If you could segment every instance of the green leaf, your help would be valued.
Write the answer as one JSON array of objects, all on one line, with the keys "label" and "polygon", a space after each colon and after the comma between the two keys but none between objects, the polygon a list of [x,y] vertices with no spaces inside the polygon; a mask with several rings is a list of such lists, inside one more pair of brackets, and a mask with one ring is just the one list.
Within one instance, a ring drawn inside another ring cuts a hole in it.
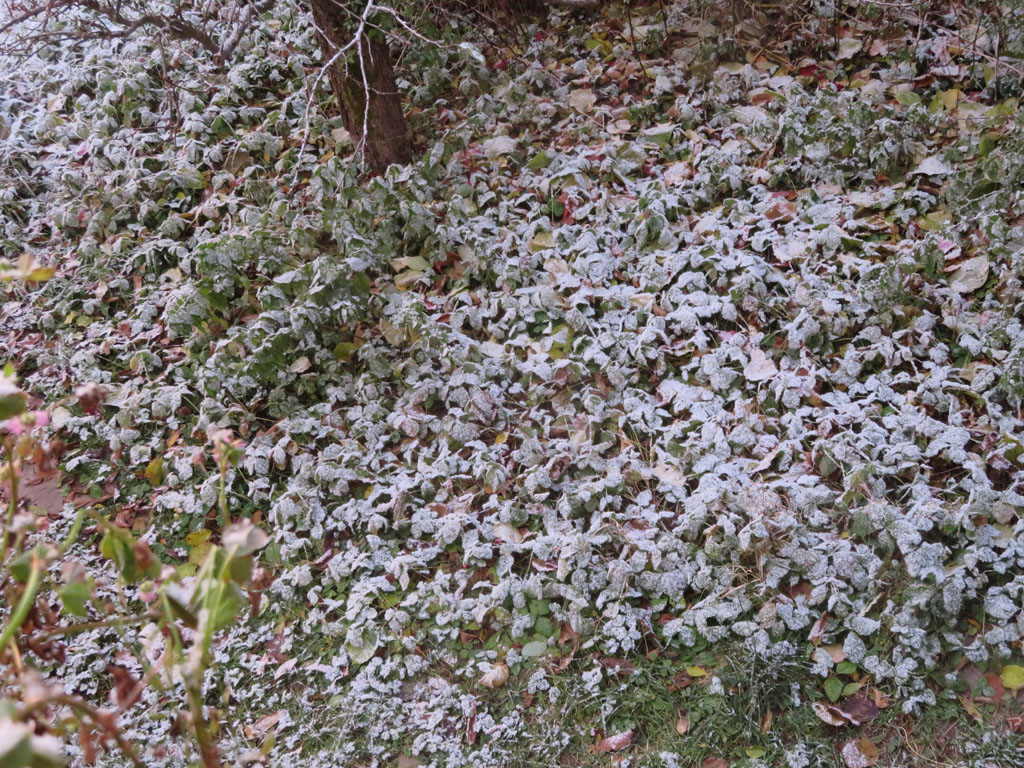
[{"label": "green leaf", "polygon": [[188,534],[185,538],[185,542],[191,547],[195,547],[208,541],[211,536],[211,530],[203,528]]},{"label": "green leaf", "polygon": [[362,634],[362,638],[363,642],[361,646],[355,646],[349,643],[345,647],[347,652],[352,662],[358,664],[362,664],[368,662],[375,654],[379,644],[378,638],[372,631],[365,629]]},{"label": "green leaf", "polygon": [[232,583],[221,594],[219,600],[210,608],[210,621],[214,632],[233,624],[246,602],[245,596],[236,584]]},{"label": "green leaf", "polygon": [[353,342],[341,342],[336,345],[333,351],[334,357],[337,360],[343,360],[350,357],[361,345]]},{"label": "green leaf", "polygon": [[921,97],[912,91],[902,91],[895,94],[894,99],[900,104],[904,106],[909,106],[921,103]]},{"label": "green leaf", "polygon": [[553,159],[545,152],[540,152],[532,158],[527,164],[527,168],[530,170],[540,170],[550,165]]},{"label": "green leaf", "polygon": [[845,685],[842,690],[842,696],[847,697],[852,695],[862,688],[865,684],[862,682],[852,682]]},{"label": "green leaf", "polygon": [[14,580],[20,583],[25,583],[28,579],[31,569],[32,551],[26,551],[19,554],[10,561],[8,568],[10,574]]},{"label": "green leaf", "polygon": [[26,395],[16,386],[13,376],[5,372],[0,377],[0,420],[5,420],[18,415],[26,410]]},{"label": "green leaf", "polygon": [[157,457],[148,463],[145,473],[146,477],[151,486],[156,487],[162,485],[166,475],[165,463],[163,458]]},{"label": "green leaf", "polygon": [[556,630],[554,623],[545,616],[541,616],[536,619],[534,626],[535,631],[540,635],[546,638],[553,636]]},{"label": "green leaf", "polygon": [[[129,531],[113,524],[108,524],[106,532],[100,543],[100,553],[115,564],[122,576],[128,584],[133,584],[145,578],[155,576],[160,572],[161,564],[144,543],[137,544]],[[136,547],[140,549],[140,554],[145,553],[148,563],[144,566],[138,562],[135,552]]]},{"label": "green leaf", "polygon": [[247,521],[242,521],[229,526],[224,532],[222,538],[223,548],[236,557],[250,555],[266,546],[269,541],[269,536],[260,528]]},{"label": "green leaf", "polygon": [[530,642],[524,645],[520,653],[525,657],[530,658],[535,658],[540,656],[545,652],[547,645],[545,641],[538,641],[540,640]]},{"label": "green leaf", "polygon": [[838,678],[834,677],[830,677],[824,681],[824,690],[830,701],[834,702],[838,700],[842,694],[844,686],[843,682]]},{"label": "green leaf", "polygon": [[857,668],[855,663],[848,661],[843,661],[838,664],[835,670],[837,674],[851,674],[855,672]]},{"label": "green leaf", "polygon": [[93,587],[93,579],[69,584],[60,589],[58,593],[65,610],[73,616],[84,617],[87,613],[86,606],[92,595]]},{"label": "green leaf", "polygon": [[6,719],[0,722],[0,768],[24,768],[30,765],[33,755],[31,744],[31,734],[27,726]]}]

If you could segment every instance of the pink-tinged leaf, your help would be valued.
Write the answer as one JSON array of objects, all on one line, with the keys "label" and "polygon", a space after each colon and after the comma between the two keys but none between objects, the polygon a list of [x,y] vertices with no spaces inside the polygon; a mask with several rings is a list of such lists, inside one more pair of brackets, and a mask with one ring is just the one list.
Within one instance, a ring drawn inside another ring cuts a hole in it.
[{"label": "pink-tinged leaf", "polygon": [[828,613],[826,612],[814,624],[808,636],[808,641],[815,644],[820,643],[823,637],[828,618]]},{"label": "pink-tinged leaf", "polygon": [[296,657],[283,662],[274,673],[274,679],[276,680],[296,667],[298,659]]}]

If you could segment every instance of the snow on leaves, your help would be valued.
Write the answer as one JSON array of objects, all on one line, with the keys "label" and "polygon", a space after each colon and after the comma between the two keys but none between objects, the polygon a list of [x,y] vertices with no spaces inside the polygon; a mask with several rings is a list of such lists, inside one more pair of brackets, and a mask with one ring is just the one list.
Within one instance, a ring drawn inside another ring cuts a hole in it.
[{"label": "snow on leaves", "polygon": [[[114,262],[116,273],[84,287],[70,272],[53,280],[55,308],[41,323],[67,347],[39,353],[39,387],[58,365],[74,381],[101,381],[113,393],[102,416],[77,415],[63,423],[70,436],[111,447],[121,470],[141,471],[162,452],[167,472],[152,501],[160,534],[174,538],[200,524],[215,482],[169,434],[229,426],[248,433],[245,460],[228,478],[232,491],[264,515],[280,579],[254,634],[233,635],[223,650],[244,654],[240,667],[225,666],[238,697],[275,712],[284,702],[261,689],[278,670],[258,648],[288,621],[289,642],[316,639],[319,692],[345,700],[344,729],[383,746],[413,737],[424,755],[447,749],[446,722],[471,717],[492,765],[522,726],[518,712],[496,717],[477,706],[479,688],[501,688],[522,659],[547,659],[573,633],[586,650],[617,658],[641,649],[648,631],[672,647],[738,643],[763,654],[792,641],[837,646],[877,681],[898,689],[908,707],[927,699],[926,673],[949,645],[965,645],[972,660],[1006,656],[1022,636],[1021,351],[1019,225],[954,220],[937,182],[955,172],[934,144],[937,116],[888,97],[884,85],[837,92],[744,65],[721,69],[704,85],[669,58],[650,65],[660,92],[639,95],[600,78],[600,54],[582,52],[564,103],[543,95],[563,86],[541,68],[500,71],[472,90],[457,130],[433,126],[426,158],[407,170],[362,182],[328,144],[297,154],[311,38],[283,12],[214,90],[166,89],[153,73],[157,52],[126,42],[118,60],[97,48],[82,61],[42,63],[32,77],[57,101],[33,105],[16,81],[3,108],[5,165],[34,191],[4,202],[6,237],[85,271]],[[441,659],[469,626],[501,638],[499,647],[472,647],[463,687],[430,675],[421,651]],[[991,624],[970,636],[959,631],[966,605],[983,605]],[[554,35],[534,41],[529,55],[558,61],[568,43]],[[112,462],[77,454],[68,465],[109,474]],[[618,752],[634,739],[629,731],[604,737],[594,749]],[[412,95],[422,109],[435,109],[435,85],[420,84]],[[475,66],[459,52],[437,53],[451,69]],[[181,62],[196,82],[213,81],[200,62]],[[846,761],[874,759],[866,745],[853,741]],[[908,600],[883,593],[881,582],[907,584]],[[556,757],[566,734],[552,733],[548,757]],[[330,137],[331,123],[318,117],[313,132]],[[555,697],[540,675],[531,692]],[[840,60],[860,53],[844,41]]]}]

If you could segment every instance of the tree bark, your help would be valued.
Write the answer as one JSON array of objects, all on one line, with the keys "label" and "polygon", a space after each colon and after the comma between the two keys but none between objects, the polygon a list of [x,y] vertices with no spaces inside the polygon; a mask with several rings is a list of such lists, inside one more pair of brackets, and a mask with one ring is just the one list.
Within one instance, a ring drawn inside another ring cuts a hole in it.
[{"label": "tree bark", "polygon": [[[387,44],[364,31],[357,43],[339,56],[329,68],[327,74],[332,90],[341,110],[343,122],[370,167],[377,172],[383,172],[390,164],[405,164],[412,160],[411,144]],[[338,0],[309,0],[318,32],[317,36],[326,61],[330,61],[340,50],[350,43],[358,23],[338,5]]]}]

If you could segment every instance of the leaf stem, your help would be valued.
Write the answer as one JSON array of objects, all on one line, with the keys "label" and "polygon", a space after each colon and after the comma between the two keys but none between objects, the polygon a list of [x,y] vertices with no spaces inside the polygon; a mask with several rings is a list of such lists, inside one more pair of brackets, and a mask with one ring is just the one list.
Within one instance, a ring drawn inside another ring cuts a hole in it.
[{"label": "leaf stem", "polygon": [[33,604],[40,585],[44,569],[42,561],[33,553],[31,571],[25,588],[19,601],[0,637],[0,652],[12,641],[15,634],[24,622]]},{"label": "leaf stem", "polygon": [[18,474],[15,462],[13,440],[5,438],[3,442],[4,450],[7,460],[10,476],[10,498],[0,545],[0,564],[6,559],[9,543],[9,533],[19,503],[18,490]]}]

